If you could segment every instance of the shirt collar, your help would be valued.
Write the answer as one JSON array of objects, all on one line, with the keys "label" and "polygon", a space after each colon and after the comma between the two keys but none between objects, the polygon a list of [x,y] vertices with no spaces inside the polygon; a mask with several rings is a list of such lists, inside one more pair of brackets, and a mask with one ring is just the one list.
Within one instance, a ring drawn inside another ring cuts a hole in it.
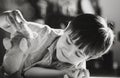
[{"label": "shirt collar", "polygon": [[53,55],[54,50],[55,52],[57,42],[60,36],[56,38],[50,46],[49,48],[48,46],[48,49],[51,55],[52,53]]}]

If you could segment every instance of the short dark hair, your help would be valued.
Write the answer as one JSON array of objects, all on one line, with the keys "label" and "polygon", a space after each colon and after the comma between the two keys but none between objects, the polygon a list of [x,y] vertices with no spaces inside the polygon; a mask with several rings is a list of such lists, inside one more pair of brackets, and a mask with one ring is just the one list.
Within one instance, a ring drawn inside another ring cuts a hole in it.
[{"label": "short dark hair", "polygon": [[92,55],[89,57],[93,57],[91,56],[96,55],[96,58],[106,53],[110,48],[112,44],[114,39],[114,35],[112,30],[107,26],[107,23],[104,18],[101,17],[96,15],[90,14],[84,14],[80,15],[74,18],[68,25],[65,31],[70,30],[71,32],[72,33],[68,36],[73,40],[76,40],[75,45],[79,46],[79,49],[82,49],[86,47],[85,52],[86,55]]}]

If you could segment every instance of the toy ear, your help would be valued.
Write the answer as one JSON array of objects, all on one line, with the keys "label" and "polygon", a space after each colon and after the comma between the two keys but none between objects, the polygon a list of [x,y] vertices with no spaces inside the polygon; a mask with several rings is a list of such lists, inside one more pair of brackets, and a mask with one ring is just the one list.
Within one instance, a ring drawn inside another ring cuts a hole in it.
[{"label": "toy ear", "polygon": [[27,46],[28,43],[26,39],[24,38],[22,39],[21,40],[19,46],[19,48],[23,51],[21,52],[26,52],[27,48],[28,50],[28,44]]},{"label": "toy ear", "polygon": [[4,38],[3,40],[3,44],[6,50],[8,50],[12,47],[11,40],[8,38]]},{"label": "toy ear", "polygon": [[0,16],[0,28],[3,29],[4,31],[3,27],[4,29],[4,26],[9,26],[10,24],[10,22],[8,20],[8,16],[9,14],[5,12],[6,13],[1,13]]}]

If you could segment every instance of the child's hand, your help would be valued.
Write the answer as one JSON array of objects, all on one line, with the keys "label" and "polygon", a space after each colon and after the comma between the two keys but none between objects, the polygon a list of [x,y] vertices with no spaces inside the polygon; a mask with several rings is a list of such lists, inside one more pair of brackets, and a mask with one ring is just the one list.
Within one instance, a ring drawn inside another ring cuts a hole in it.
[{"label": "child's hand", "polygon": [[69,78],[67,74],[66,75],[65,73],[64,78]]},{"label": "child's hand", "polygon": [[70,76],[66,74],[65,73],[64,78],[89,78],[90,76],[89,71],[86,69],[78,69],[80,70],[76,70],[73,74],[72,72],[73,76],[74,77],[68,77]]},{"label": "child's hand", "polygon": [[73,78],[89,78],[90,75],[88,70],[86,69],[83,69],[75,71],[74,75],[75,77]]}]

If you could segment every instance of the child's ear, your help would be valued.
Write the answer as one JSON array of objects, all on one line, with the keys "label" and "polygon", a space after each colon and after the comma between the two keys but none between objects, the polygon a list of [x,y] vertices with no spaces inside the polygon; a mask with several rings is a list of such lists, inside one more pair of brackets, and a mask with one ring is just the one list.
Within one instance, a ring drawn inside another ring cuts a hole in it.
[{"label": "child's ear", "polygon": [[26,39],[24,38],[22,39],[21,40],[19,46],[19,48],[23,51],[21,52],[26,52],[26,51],[28,48],[28,43]]}]

